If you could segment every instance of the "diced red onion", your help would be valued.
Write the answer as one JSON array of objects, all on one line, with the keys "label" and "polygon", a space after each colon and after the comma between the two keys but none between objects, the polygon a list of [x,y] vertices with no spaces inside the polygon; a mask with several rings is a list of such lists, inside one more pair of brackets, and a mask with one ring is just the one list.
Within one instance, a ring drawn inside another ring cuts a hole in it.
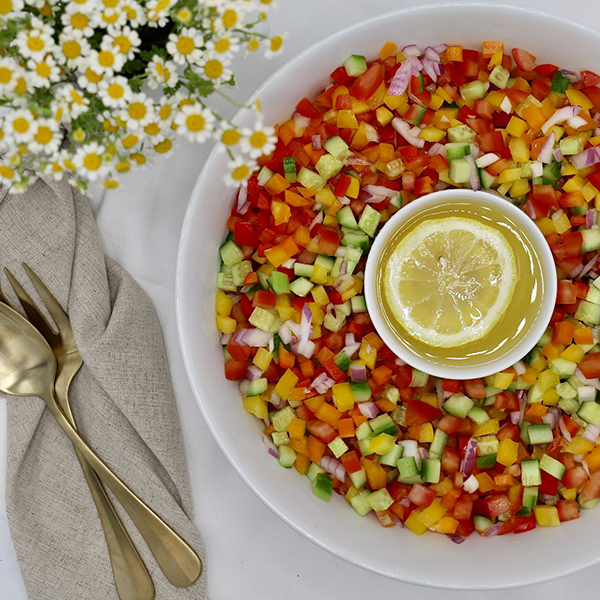
[{"label": "diced red onion", "polygon": [[534,220],[538,218],[534,207],[532,203],[530,202],[525,204],[524,210],[529,217]]},{"label": "diced red onion", "polygon": [[572,437],[569,431],[564,422],[564,417],[563,419],[562,415],[558,421],[558,424],[561,432],[566,441],[570,443],[572,441]]},{"label": "diced red onion", "polygon": [[507,468],[506,468],[505,472],[514,476],[514,477],[518,477],[521,473],[521,468],[519,464],[514,464]]},{"label": "diced red onion", "polygon": [[538,155],[538,159],[541,163],[550,164],[552,160],[554,144],[555,142],[555,132],[551,131],[546,141],[543,145]]},{"label": "diced red onion", "polygon": [[562,75],[567,78],[571,82],[577,81],[578,77],[578,76],[575,72],[568,70],[565,69],[561,69]]},{"label": "diced red onion", "polygon": [[319,211],[309,226],[309,231],[313,231],[312,230],[317,224],[321,224],[323,222],[324,216],[322,211]]},{"label": "diced red onion", "polygon": [[300,113],[296,112],[293,116],[294,130],[297,135],[302,135],[305,131],[310,123],[311,119],[300,114]]},{"label": "diced red onion", "polygon": [[524,361],[519,361],[513,365],[513,367],[518,375],[522,375],[526,372],[527,368],[523,362]]},{"label": "diced red onion", "polygon": [[564,213],[563,209],[562,208],[557,210],[551,215],[551,218],[554,223],[558,222]]},{"label": "diced red onion", "polygon": [[567,123],[570,127],[574,129],[578,129],[588,124],[586,120],[579,116],[575,116],[568,120]]},{"label": "diced red onion", "polygon": [[588,424],[583,433],[582,438],[594,443],[597,441],[600,436],[600,427],[592,424]]},{"label": "diced red onion", "polygon": [[396,357],[394,361],[396,365],[401,366],[405,366],[407,363],[400,358],[398,357]]},{"label": "diced red onion", "polygon": [[467,476],[471,475],[475,463],[477,447],[477,439],[472,437],[468,440],[465,453],[465,457],[461,466],[461,470],[463,474]]},{"label": "diced red onion", "polygon": [[273,337],[272,333],[263,331],[256,328],[246,328],[244,329],[240,329],[236,335],[235,340],[236,343],[243,346],[259,347],[263,347],[267,346]]},{"label": "diced red onion", "polygon": [[443,383],[442,379],[438,378],[437,378],[435,383],[436,393],[438,404],[441,407],[444,402],[444,396]]},{"label": "diced red onion", "polygon": [[324,455],[320,461],[319,460],[319,465],[326,470],[329,474],[338,479],[342,482],[345,482],[346,476],[346,472],[342,464],[337,460],[335,458]]},{"label": "diced red onion", "polygon": [[365,365],[350,365],[350,377],[353,382],[363,382],[367,380],[367,371]]},{"label": "diced red onion", "polygon": [[321,136],[322,135],[319,134],[312,136],[312,149],[315,150],[320,150],[322,147],[322,143]]},{"label": "diced red onion", "polygon": [[247,379],[242,379],[238,385],[238,388],[242,396],[245,397],[249,387],[250,383],[251,382]]},{"label": "diced red onion", "polygon": [[415,130],[420,131],[419,127],[411,128],[410,124],[404,121],[401,118],[397,117],[392,120],[391,125],[406,141],[415,147],[419,148],[423,148],[425,144],[425,140],[418,137],[418,133],[415,134]]},{"label": "diced red onion", "polygon": [[353,155],[351,155],[346,159],[345,164],[351,166],[368,166],[372,164],[372,163],[363,159],[361,159]]},{"label": "diced red onion", "polygon": [[471,155],[467,155],[463,158],[469,163],[470,167],[469,184],[472,190],[476,191],[480,189],[481,185],[478,174],[474,159]]},{"label": "diced red onion", "polygon": [[307,389],[314,389],[320,394],[325,394],[336,382],[326,374],[328,373],[322,373],[316,377]]},{"label": "diced red onion", "polygon": [[444,156],[445,159],[446,157],[446,152],[445,145],[440,143],[434,143],[429,149],[427,153],[431,157],[435,156],[436,155],[440,155]]},{"label": "diced red onion", "polygon": [[369,142],[375,142],[375,143],[379,142],[380,137],[378,131],[371,125],[365,122],[363,122],[363,126],[365,127],[365,131],[366,137]]},{"label": "diced red onion", "polygon": [[595,208],[590,208],[586,213],[586,226],[590,229],[596,224],[598,212]]},{"label": "diced red onion", "polygon": [[392,78],[388,92],[389,96],[398,96],[404,94],[408,87],[410,80],[413,75],[418,75],[423,68],[421,63],[415,56],[409,56],[401,65]]},{"label": "diced red onion", "polygon": [[579,277],[583,269],[583,266],[584,265],[580,264],[576,266],[568,273],[568,276],[572,279]]},{"label": "diced red onion", "polygon": [[487,153],[482,156],[476,159],[476,165],[480,168],[485,168],[493,164],[499,160],[499,156],[494,153]]},{"label": "diced red onion", "polygon": [[271,338],[270,342],[269,340],[268,349],[271,354],[272,353],[274,352],[274,338]]},{"label": "diced red onion", "polygon": [[411,44],[406,46],[402,48],[402,54],[406,57],[417,57],[421,55],[421,51],[415,44]]},{"label": "diced red onion", "polygon": [[556,505],[557,499],[555,495],[543,494],[541,494],[540,498],[543,504],[546,505]]},{"label": "diced red onion", "polygon": [[586,460],[582,460],[582,465],[588,477],[592,476],[591,475],[588,463]]},{"label": "diced red onion", "polygon": [[555,159],[559,162],[562,161],[563,157],[562,150],[561,152],[560,148],[556,148],[554,151],[553,155]]},{"label": "diced red onion", "polygon": [[281,268],[282,267],[286,269],[292,269],[296,261],[296,259],[292,258],[288,260],[281,264]]},{"label": "diced red onion", "polygon": [[453,392],[445,391],[444,391],[443,395],[445,400],[446,400],[453,395]]},{"label": "diced red onion", "polygon": [[440,62],[440,53],[434,48],[430,46],[427,46],[424,53],[425,58],[433,62]]},{"label": "diced red onion", "polygon": [[532,162],[531,166],[532,174],[534,178],[541,177],[543,176],[543,164],[539,160],[537,161]]},{"label": "diced red onion", "polygon": [[458,545],[458,544],[462,544],[466,539],[466,537],[455,534],[446,534],[447,537],[454,543]]},{"label": "diced red onion", "polygon": [[432,81],[436,82],[438,77],[437,69],[435,67],[438,63],[425,58],[426,59],[421,60],[424,72],[432,79]]},{"label": "diced red onion", "polygon": [[275,458],[279,458],[279,454],[277,448],[270,437],[265,435],[263,435],[263,443],[269,454]]},{"label": "diced red onion", "polygon": [[379,196],[383,199],[390,197],[390,198],[398,195],[398,192],[387,187],[371,184],[367,184],[369,185],[365,185],[363,189],[367,192],[375,196]]},{"label": "diced red onion", "polygon": [[594,165],[600,162],[600,147],[594,147],[585,150],[575,155],[571,156],[570,161],[571,163],[576,169],[581,170]]},{"label": "diced red onion", "polygon": [[349,358],[353,358],[353,357],[360,348],[361,344],[360,342],[354,342],[350,344],[346,344],[343,350]]},{"label": "diced red onion", "polygon": [[229,342],[231,339],[233,334],[229,333],[227,334],[222,334],[220,338],[220,341],[221,345],[226,346]]},{"label": "diced red onion", "polygon": [[253,381],[259,379],[263,373],[263,372],[258,366],[254,365],[250,365],[247,369],[246,374],[246,378],[251,381]]},{"label": "diced red onion", "polygon": [[239,214],[243,214],[248,211],[249,206],[249,202],[247,207],[246,205],[247,203],[248,192],[246,186],[241,186],[238,193],[237,206],[237,211]]},{"label": "diced red onion", "polygon": [[514,411],[509,413],[509,417],[512,424],[519,425],[521,420],[521,411]]},{"label": "diced red onion", "polygon": [[503,523],[496,523],[485,530],[482,534],[483,537],[490,537],[495,536],[497,535],[502,524]]},{"label": "diced red onion", "polygon": [[283,408],[286,403],[285,400],[284,400],[273,391],[272,390],[270,398],[270,402],[275,408],[279,409]]},{"label": "diced red onion", "polygon": [[473,142],[469,143],[470,149],[470,155],[474,160],[480,157],[481,155],[481,151],[477,143]]},{"label": "diced red onion", "polygon": [[596,254],[583,268],[580,274],[582,277],[588,273],[596,264],[600,255]]},{"label": "diced red onion", "polygon": [[440,54],[446,50],[447,50],[448,46],[448,45],[444,43],[440,43],[433,48]]},{"label": "diced red onion", "polygon": [[550,424],[552,429],[556,427],[558,419],[556,413],[548,411],[544,416],[543,414],[542,421],[543,423]]},{"label": "diced red onion", "polygon": [[379,414],[379,410],[375,403],[371,401],[367,401],[369,402],[364,402],[358,403],[358,407],[362,415],[371,418],[375,418]]},{"label": "diced red onion", "polygon": [[427,108],[423,101],[415,95],[409,90],[408,91],[408,96],[409,98],[413,103],[423,107]]},{"label": "diced red onion", "polygon": [[250,285],[244,285],[240,290],[241,293],[244,294],[248,293],[252,288],[254,286]]},{"label": "diced red onion", "polygon": [[503,112],[509,115],[512,111],[512,104],[508,96],[505,96],[501,103],[500,107]]},{"label": "diced red onion", "polygon": [[402,506],[407,507],[407,508],[410,507],[410,502],[407,497],[403,497],[399,502]]},{"label": "diced red onion", "polygon": [[425,460],[429,458],[428,452],[427,452],[425,448],[421,447],[418,448],[421,458],[421,459]]},{"label": "diced red onion", "polygon": [[577,115],[581,111],[582,107],[577,105],[573,106],[568,105],[556,110],[552,116],[543,124],[541,129],[544,135],[546,134],[551,127],[555,125],[563,122]]},{"label": "diced red onion", "polygon": [[[463,489],[469,493],[473,493],[475,491],[479,488],[479,482],[474,475],[470,475],[462,484]],[[456,482],[455,485],[459,485]],[[462,473],[460,475],[462,478]]]}]

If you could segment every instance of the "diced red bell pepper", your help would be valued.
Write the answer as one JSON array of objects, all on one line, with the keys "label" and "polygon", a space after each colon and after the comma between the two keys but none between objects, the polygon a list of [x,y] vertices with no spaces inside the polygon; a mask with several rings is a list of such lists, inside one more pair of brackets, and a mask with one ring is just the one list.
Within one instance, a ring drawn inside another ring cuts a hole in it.
[{"label": "diced red bell pepper", "polygon": [[405,390],[410,386],[412,379],[412,367],[408,365],[402,365],[400,368],[396,377],[396,383],[397,387],[401,390]]},{"label": "diced red bell pepper", "polygon": [[408,405],[406,410],[405,421],[407,426],[420,425],[426,422],[428,422],[441,416],[441,411],[437,408],[427,403],[420,400],[413,400]]},{"label": "diced red bell pepper", "polygon": [[535,68],[535,63],[536,57],[527,51],[523,49],[517,48],[513,48],[512,53],[513,57],[518,68],[524,71],[533,71]]},{"label": "diced red bell pepper", "polygon": [[490,152],[495,153],[502,152],[505,148],[504,139],[502,135],[499,131],[493,131],[495,132],[481,134],[477,135],[476,138],[481,150],[486,153]]},{"label": "diced red bell pepper", "polygon": [[318,419],[316,419],[307,422],[306,426],[310,433],[318,439],[323,442],[327,444],[334,440],[338,436],[337,430],[327,423]]},{"label": "diced red bell pepper", "polygon": [[338,233],[332,229],[321,225],[318,230],[319,239],[318,244],[320,253],[331,256],[334,255],[340,243],[340,238]]},{"label": "diced red bell pepper", "polygon": [[470,380],[466,380],[463,382],[465,391],[465,394],[471,398],[475,398],[478,399],[486,397],[486,392],[485,387],[481,379],[472,379]]},{"label": "diced red bell pepper", "polygon": [[519,443],[520,439],[520,430],[518,426],[510,422],[506,422],[501,428],[497,434],[496,434],[499,441],[501,441],[504,439],[510,439]]},{"label": "diced red bell pepper", "polygon": [[559,519],[562,522],[577,519],[580,517],[580,511],[579,506],[577,502],[573,500],[559,500],[556,505],[557,507]]},{"label": "diced red bell pepper", "polygon": [[267,291],[263,290],[259,290],[255,292],[252,301],[252,305],[255,307],[267,308],[271,308],[275,307],[276,303],[277,296],[272,292]]},{"label": "diced red bell pepper", "polygon": [[236,381],[244,378],[248,365],[247,361],[239,361],[229,360],[225,362],[225,376],[227,380],[232,380]]},{"label": "diced red bell pepper", "polygon": [[600,352],[596,352],[585,355],[579,364],[579,368],[586,379],[594,379],[600,377]]},{"label": "diced red bell pepper", "polygon": [[534,71],[541,77],[548,78],[553,77],[558,68],[557,66],[550,64],[543,64],[535,67]]},{"label": "diced red bell pepper", "polygon": [[334,70],[331,74],[331,78],[339,85],[348,85],[354,78],[350,77],[344,67],[340,66]]},{"label": "diced red bell pepper", "polygon": [[441,462],[441,467],[443,472],[449,475],[451,475],[459,471],[460,465],[460,454],[457,450],[447,447],[443,451]]},{"label": "diced red bell pepper", "polygon": [[445,392],[449,392],[454,394],[460,392],[461,388],[461,382],[457,380],[445,379],[444,378],[442,386]]},{"label": "diced red bell pepper", "polygon": [[247,361],[250,355],[250,347],[240,345],[230,340],[226,347],[227,351],[234,361]]},{"label": "diced red bell pepper", "polygon": [[520,405],[517,394],[515,392],[505,391],[496,395],[494,403],[495,408],[500,410],[504,410],[510,412],[514,412],[520,410]]},{"label": "diced red bell pepper", "polygon": [[366,100],[372,96],[379,87],[383,81],[383,70],[381,65],[375,62],[371,64],[367,71],[358,77],[349,88],[351,95],[360,100]]},{"label": "diced red bell pepper", "polygon": [[542,494],[552,495],[556,495],[558,492],[558,485],[559,481],[554,477],[545,471],[541,469],[541,484],[538,491]]},{"label": "diced red bell pepper", "polygon": [[437,497],[437,493],[433,490],[420,484],[414,484],[411,489],[408,495],[408,499],[414,504],[422,508],[426,508],[432,504],[433,500]]},{"label": "diced red bell pepper", "polygon": [[307,98],[303,98],[296,106],[296,110],[303,116],[311,119],[315,118],[319,118],[321,115],[314,106]]}]

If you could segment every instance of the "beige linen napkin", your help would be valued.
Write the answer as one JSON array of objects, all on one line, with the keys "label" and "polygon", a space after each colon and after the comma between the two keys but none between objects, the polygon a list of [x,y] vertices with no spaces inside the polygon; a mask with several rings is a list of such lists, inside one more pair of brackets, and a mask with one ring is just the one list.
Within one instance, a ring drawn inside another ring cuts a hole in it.
[{"label": "beige linen napkin", "polygon": [[[0,266],[8,266],[34,297],[38,298],[20,264],[24,260],[33,268],[68,311],[84,364],[70,389],[75,418],[88,442],[118,475],[204,557],[201,538],[192,521],[192,504],[180,424],[161,330],[151,301],[126,271],[104,257],[89,203],[68,184],[39,181],[25,195],[11,195],[0,189]],[[6,501],[11,534],[30,600],[118,600],[100,521],[73,448],[40,399],[11,397],[8,401],[8,453]],[[206,598],[206,573],[189,589],[176,589],[165,578],[137,530],[119,504],[115,504],[155,583],[157,600],[202,599]],[[2,289],[17,307],[16,299],[2,274]]]}]

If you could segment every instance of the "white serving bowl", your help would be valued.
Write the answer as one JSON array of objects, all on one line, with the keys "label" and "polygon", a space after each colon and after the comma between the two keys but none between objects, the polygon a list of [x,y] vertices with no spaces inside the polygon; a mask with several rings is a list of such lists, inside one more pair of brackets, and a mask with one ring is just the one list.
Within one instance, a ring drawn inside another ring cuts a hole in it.
[{"label": "white serving bowl", "polygon": [[[523,358],[537,343],[546,329],[553,313],[556,301],[557,281],[554,259],[549,246],[540,230],[526,213],[497,194],[481,190],[477,191],[453,188],[434,192],[404,206],[385,224],[376,237],[369,251],[364,278],[364,292],[370,317],[378,333],[386,344],[396,355],[415,368],[436,376],[453,379],[474,379],[488,376],[508,368]],[[528,333],[515,346],[489,361],[482,357],[479,362],[469,365],[458,365],[441,359],[438,363],[431,363],[429,357],[418,354],[412,347],[403,343],[388,322],[378,293],[379,277],[382,267],[381,258],[387,247],[389,241],[400,228],[419,213],[440,205],[451,205],[462,200],[482,207],[493,208],[507,216],[529,241],[537,256],[542,274],[542,297],[537,299],[536,306],[539,310],[536,319],[530,324]]]},{"label": "white serving bowl", "polygon": [[[312,495],[308,480],[293,471],[284,470],[263,448],[260,422],[243,410],[236,384],[224,379],[222,353],[215,325],[214,296],[219,259],[218,248],[224,239],[225,225],[235,193],[223,184],[227,155],[213,153],[205,164],[192,194],[181,237],[177,273],[177,317],[180,340],[187,372],[201,411],[221,449],[246,483],[274,512],[303,535],[339,557],[367,569],[403,581],[442,588],[473,589],[497,589],[537,583],[578,571],[600,561],[600,547],[595,533],[600,526],[600,510],[584,512],[581,518],[557,528],[540,528],[523,535],[510,535],[489,539],[473,535],[458,547],[444,536],[431,534],[418,537],[408,530],[382,528],[374,517],[359,518],[343,498],[334,495],[328,504]],[[535,54],[539,63],[553,63],[572,70],[597,69],[600,62],[600,32],[562,17],[524,8],[471,2],[413,8],[384,15],[340,32],[294,58],[258,89],[267,120],[273,124],[290,116],[298,100],[305,96],[312,97],[329,82],[329,74],[353,52],[375,58],[384,41],[392,40],[402,46],[413,42],[422,47],[443,42],[478,48],[483,40],[502,40],[508,48],[523,47]],[[235,119],[239,125],[250,125],[250,116],[242,113]]]}]

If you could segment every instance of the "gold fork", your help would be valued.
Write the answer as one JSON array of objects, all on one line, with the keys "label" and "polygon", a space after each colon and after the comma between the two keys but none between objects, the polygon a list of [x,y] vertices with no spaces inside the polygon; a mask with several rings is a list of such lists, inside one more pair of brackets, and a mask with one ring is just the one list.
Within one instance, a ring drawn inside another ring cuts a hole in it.
[{"label": "gold fork", "polygon": [[[202,568],[200,559],[190,546],[166,523],[133,493],[118,493],[118,498],[141,533],[166,577],[176,587],[186,587],[192,584],[200,575]],[[24,268],[57,327],[58,333],[54,332],[31,298],[9,270],[5,269],[8,278],[32,323],[37,327],[38,322],[43,322],[40,332],[47,339],[59,362],[67,366],[71,374],[63,376],[54,386],[62,408],[64,403],[67,407],[68,413],[63,410],[70,422],[74,422],[68,398],[68,392],[70,383],[83,362],[76,345],[68,316],[53,295],[29,266],[23,263]],[[53,335],[46,337],[50,331]]]}]

